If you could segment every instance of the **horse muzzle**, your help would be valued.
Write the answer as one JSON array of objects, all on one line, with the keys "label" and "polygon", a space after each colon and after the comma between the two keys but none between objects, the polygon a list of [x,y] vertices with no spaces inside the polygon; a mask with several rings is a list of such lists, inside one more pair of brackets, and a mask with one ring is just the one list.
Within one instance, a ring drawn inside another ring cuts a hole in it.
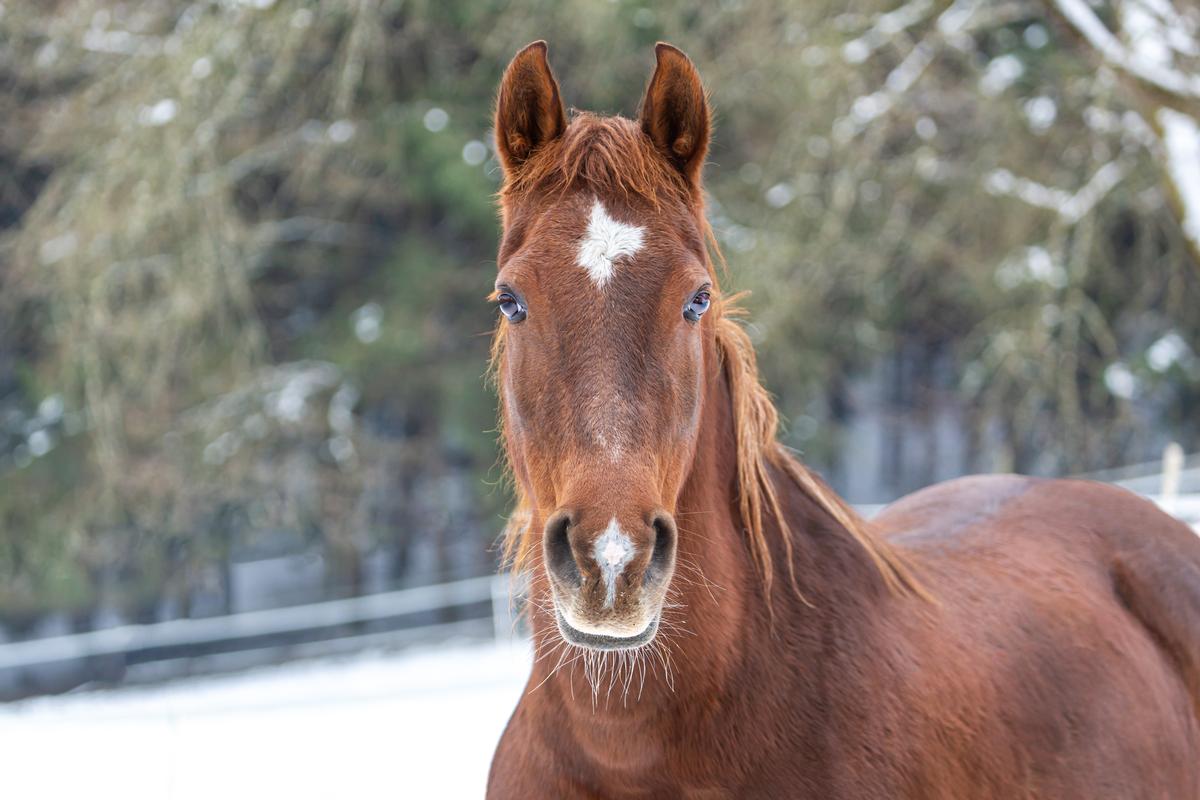
[{"label": "horse muzzle", "polygon": [[544,554],[559,631],[569,644],[601,650],[633,649],[648,644],[657,633],[665,597],[675,563],[677,532],[672,516],[659,510],[625,519],[571,509],[561,509],[549,517],[543,537]]}]

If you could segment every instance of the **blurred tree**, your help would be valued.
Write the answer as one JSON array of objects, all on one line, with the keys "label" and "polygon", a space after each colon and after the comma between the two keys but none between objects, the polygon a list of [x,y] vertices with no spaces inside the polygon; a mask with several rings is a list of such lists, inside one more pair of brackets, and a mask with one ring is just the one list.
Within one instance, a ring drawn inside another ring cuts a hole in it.
[{"label": "blurred tree", "polygon": [[[50,610],[103,608],[138,617],[190,612],[192,597],[215,584],[229,602],[228,559],[260,547],[318,548],[325,557],[330,595],[361,591],[372,552],[387,556],[389,581],[482,570],[507,499],[494,485],[493,404],[482,379],[493,312],[484,301],[494,264],[496,167],[488,131],[494,85],[511,54],[529,40],[546,37],[569,104],[632,116],[658,38],[680,44],[698,63],[715,100],[718,125],[708,174],[712,215],[738,287],[754,288],[752,329],[795,447],[841,482],[867,466],[842,435],[870,406],[883,409],[883,484],[900,491],[945,470],[936,429],[952,411],[968,455],[948,469],[1082,470],[1145,456],[1167,432],[1194,443],[1200,390],[1196,179],[1200,166],[1196,84],[1200,12],[1182,0],[832,2],[662,2],[361,0],[353,3],[252,0],[62,1],[0,5],[0,415],[0,618],[14,624]],[[905,430],[927,430],[916,447]]]}]

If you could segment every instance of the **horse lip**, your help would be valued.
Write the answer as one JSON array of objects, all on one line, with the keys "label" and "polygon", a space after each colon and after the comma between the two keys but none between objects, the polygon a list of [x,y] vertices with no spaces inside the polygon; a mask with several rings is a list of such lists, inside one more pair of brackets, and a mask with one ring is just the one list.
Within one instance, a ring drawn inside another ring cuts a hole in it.
[{"label": "horse lip", "polygon": [[579,630],[567,623],[560,612],[556,609],[555,614],[560,633],[568,642],[572,644],[597,650],[615,650],[636,649],[649,643],[656,634],[660,618],[658,614],[653,617],[644,630],[637,634],[627,637],[619,637],[588,633]]}]

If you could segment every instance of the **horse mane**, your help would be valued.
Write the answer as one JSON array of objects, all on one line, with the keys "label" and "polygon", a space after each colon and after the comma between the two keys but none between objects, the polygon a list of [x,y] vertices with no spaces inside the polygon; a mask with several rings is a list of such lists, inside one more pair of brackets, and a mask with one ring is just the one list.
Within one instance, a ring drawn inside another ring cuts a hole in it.
[{"label": "horse mane", "polygon": [[763,523],[764,512],[775,517],[786,556],[791,588],[804,599],[796,580],[793,553],[793,535],[781,505],[771,473],[772,466],[832,518],[845,533],[863,548],[887,585],[893,590],[926,596],[908,565],[898,552],[877,534],[868,522],[801,463],[778,440],[778,411],[759,377],[754,347],[748,335],[736,319],[746,312],[736,304],[737,295],[721,302],[715,331],[717,345],[729,386],[736,440],[739,512],[751,551],[759,569],[766,593],[770,595],[773,579],[772,560]]},{"label": "horse mane", "polygon": [[[927,597],[905,560],[851,507],[808,470],[778,440],[778,411],[760,379],[753,344],[737,319],[746,313],[735,302],[742,295],[720,296],[716,263],[725,271],[725,261],[704,211],[703,194],[665,161],[633,120],[577,112],[563,135],[538,149],[516,175],[508,176],[499,193],[503,209],[523,194],[535,190],[562,193],[572,190],[588,190],[597,195],[633,197],[657,207],[666,199],[681,202],[694,213],[707,245],[706,264],[718,300],[713,309],[716,345],[729,386],[736,439],[738,502],[742,527],[769,598],[775,573],[763,517],[774,516],[786,555],[791,588],[803,599],[794,573],[793,537],[772,478],[772,468],[794,484],[863,548],[889,589]],[[531,535],[531,510],[522,488],[505,465],[505,476],[511,483],[517,502],[503,534],[502,558],[514,571],[523,572],[535,564],[535,537]],[[497,385],[507,322],[501,317],[492,341],[488,377]],[[504,414],[500,413],[499,434],[504,439]],[[505,393],[497,391],[502,405]]]}]

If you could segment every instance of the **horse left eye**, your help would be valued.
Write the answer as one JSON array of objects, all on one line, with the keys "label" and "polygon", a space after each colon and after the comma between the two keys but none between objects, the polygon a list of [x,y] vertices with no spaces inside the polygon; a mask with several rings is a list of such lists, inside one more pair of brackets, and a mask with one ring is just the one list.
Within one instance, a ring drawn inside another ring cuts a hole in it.
[{"label": "horse left eye", "polygon": [[708,310],[711,300],[709,292],[705,290],[696,294],[684,309],[684,316],[688,321],[697,322],[704,313]]}]

